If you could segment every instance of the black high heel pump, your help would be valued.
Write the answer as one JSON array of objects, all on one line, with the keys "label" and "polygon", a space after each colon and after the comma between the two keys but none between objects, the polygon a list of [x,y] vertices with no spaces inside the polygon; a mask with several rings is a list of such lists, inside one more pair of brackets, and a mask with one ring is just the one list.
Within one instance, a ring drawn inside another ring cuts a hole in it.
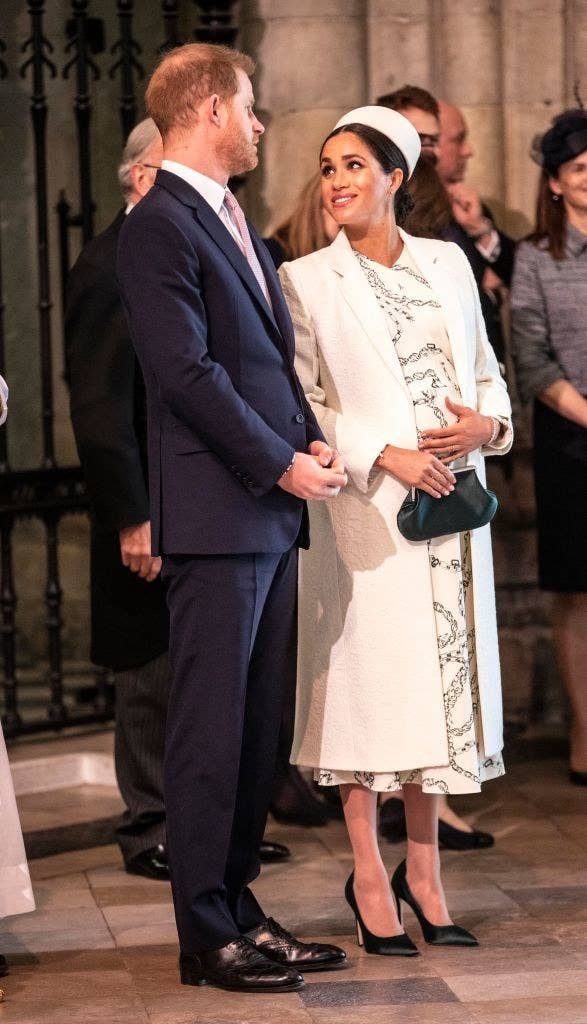
[{"label": "black high heel pump", "polygon": [[398,935],[387,937],[376,936],[367,928],[362,919],[356,900],[354,892],[354,870],[349,877],[345,886],[345,897],[355,917],[358,944],[364,947],[366,953],[390,956],[413,956],[418,955],[419,951],[408,935],[404,932]]},{"label": "black high heel pump", "polygon": [[398,914],[401,923],[401,899],[409,906],[416,916],[421,927],[424,939],[430,945],[477,947],[479,943],[474,935],[459,925],[434,925],[425,916],[419,904],[413,895],[408,885],[406,875],[406,861],[404,860],[398,865],[391,879],[391,885],[397,904]]}]

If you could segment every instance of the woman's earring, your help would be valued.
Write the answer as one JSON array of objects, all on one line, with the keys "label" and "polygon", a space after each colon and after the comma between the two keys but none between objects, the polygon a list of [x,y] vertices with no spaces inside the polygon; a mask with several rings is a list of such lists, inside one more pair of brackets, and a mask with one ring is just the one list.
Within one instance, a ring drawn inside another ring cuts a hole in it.
[{"label": "woman's earring", "polygon": [[551,192],[551,198],[553,202],[559,202],[561,196],[553,192]]}]

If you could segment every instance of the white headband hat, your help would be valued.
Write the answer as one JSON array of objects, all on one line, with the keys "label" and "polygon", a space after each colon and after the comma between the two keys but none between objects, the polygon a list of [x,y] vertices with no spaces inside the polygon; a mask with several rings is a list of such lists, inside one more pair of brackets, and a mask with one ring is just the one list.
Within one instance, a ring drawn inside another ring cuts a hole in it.
[{"label": "white headband hat", "polygon": [[338,121],[333,131],[346,125],[357,124],[365,125],[378,131],[392,141],[397,147],[405,158],[408,169],[408,179],[412,175],[421,151],[421,145],[419,135],[410,121],[397,111],[378,105],[368,105],[351,110]]}]

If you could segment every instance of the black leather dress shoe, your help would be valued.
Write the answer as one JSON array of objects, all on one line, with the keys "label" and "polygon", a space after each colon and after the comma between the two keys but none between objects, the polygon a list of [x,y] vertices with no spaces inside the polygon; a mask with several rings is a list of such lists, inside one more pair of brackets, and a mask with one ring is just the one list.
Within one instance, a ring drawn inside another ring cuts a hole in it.
[{"label": "black leather dress shoe", "polygon": [[287,860],[291,855],[289,848],[282,844],[274,842],[268,841],[264,839],[259,846],[259,860],[263,863],[277,862]]},{"label": "black leather dress shoe", "polygon": [[204,951],[197,954],[181,953],[179,962],[181,982],[187,985],[202,985],[207,983],[226,989],[247,992],[287,992],[299,990],[303,985],[303,977],[295,970],[271,960],[261,952],[245,937],[241,936],[232,942],[219,949]]},{"label": "black leather dress shoe", "polygon": [[282,965],[298,968],[302,972],[337,969],[346,964],[346,953],[340,948],[334,945],[318,943],[304,943],[283,928],[274,919],[270,918],[255,929],[247,933],[246,937],[268,958]]},{"label": "black leather dress shoe", "polygon": [[170,875],[166,847],[159,843],[157,846],[144,851],[127,861],[125,865],[125,870],[130,873],[139,875],[153,879],[160,880],[169,881]]}]

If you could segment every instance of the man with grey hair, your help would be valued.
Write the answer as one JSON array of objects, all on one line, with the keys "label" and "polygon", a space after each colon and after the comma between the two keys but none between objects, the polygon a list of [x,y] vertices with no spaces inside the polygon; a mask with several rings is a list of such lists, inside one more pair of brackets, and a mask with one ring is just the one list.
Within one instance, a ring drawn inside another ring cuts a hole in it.
[{"label": "man with grey hair", "polygon": [[71,386],[71,416],[79,454],[93,508],[91,539],[91,661],[115,671],[116,688],[115,768],[125,807],[116,835],[127,871],[153,878],[169,879],[166,852],[162,776],[165,725],[169,686],[168,645],[168,616],[160,579],[161,559],[151,557],[146,452],[146,424],[144,384],[130,338],[115,275],[116,250],[119,233],[126,216],[151,188],[162,157],[161,135],[149,117],[138,124],[129,135],[118,174],[125,202],[112,224],[86,246],[71,271],[68,282],[65,327]]}]

